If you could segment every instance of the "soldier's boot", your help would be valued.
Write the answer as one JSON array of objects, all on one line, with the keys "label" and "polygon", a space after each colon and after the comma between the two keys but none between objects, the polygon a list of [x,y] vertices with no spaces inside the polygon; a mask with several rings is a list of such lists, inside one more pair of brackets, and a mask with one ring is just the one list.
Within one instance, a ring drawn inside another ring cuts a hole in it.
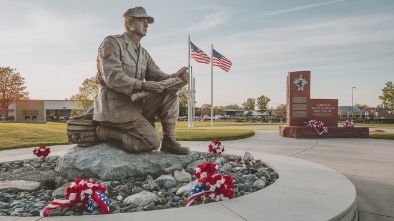
[{"label": "soldier's boot", "polygon": [[162,125],[163,131],[163,137],[160,151],[165,152],[181,155],[186,155],[190,153],[190,151],[188,147],[182,147],[180,143],[176,141],[175,136],[174,138],[175,132],[175,124],[164,124]]},{"label": "soldier's boot", "polygon": [[136,153],[149,151],[153,150],[140,139],[132,135],[122,131],[114,129],[110,127],[107,127],[100,125],[96,127],[96,131],[97,137],[99,141],[110,141],[112,140],[121,141],[123,145],[123,149],[127,151],[128,152]]},{"label": "soldier's boot", "polygon": [[96,127],[96,132],[98,140],[100,141],[117,140],[122,141],[123,135],[124,132],[119,131],[111,128],[109,127],[107,127],[100,125]]}]

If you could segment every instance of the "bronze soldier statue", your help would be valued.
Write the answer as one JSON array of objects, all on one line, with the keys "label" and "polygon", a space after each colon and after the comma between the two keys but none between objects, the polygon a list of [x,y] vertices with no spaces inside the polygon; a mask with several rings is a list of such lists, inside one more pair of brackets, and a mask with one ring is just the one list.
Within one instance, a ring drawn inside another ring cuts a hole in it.
[{"label": "bronze soldier statue", "polygon": [[[147,51],[141,46],[140,40],[147,35],[148,24],[154,23],[154,18],[148,15],[143,7],[136,7],[127,10],[123,15],[125,32],[120,35],[112,35],[105,38],[101,44],[98,51],[96,79],[99,85],[99,92],[94,101],[94,107],[83,117],[74,119],[74,121],[88,116],[90,112],[93,116],[93,121],[97,122],[96,133],[98,141],[115,140],[121,141],[126,151],[138,153],[160,149],[160,151],[176,154],[190,154],[189,148],[181,146],[174,137],[174,132],[179,112],[179,99],[176,92],[188,83],[189,79],[188,69],[184,67],[174,74],[167,74],[161,71]],[[157,118],[161,121],[163,132],[163,140],[153,125]],[[131,96],[147,91],[150,95],[137,100],[132,100]],[[181,79],[179,83],[171,87],[166,84],[172,78]]]}]

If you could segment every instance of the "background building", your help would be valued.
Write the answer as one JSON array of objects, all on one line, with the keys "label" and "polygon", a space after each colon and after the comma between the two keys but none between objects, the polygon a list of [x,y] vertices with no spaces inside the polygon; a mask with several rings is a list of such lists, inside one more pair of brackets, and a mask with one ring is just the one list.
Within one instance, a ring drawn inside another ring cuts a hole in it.
[{"label": "background building", "polygon": [[361,117],[362,113],[362,112],[358,107],[354,106],[353,105],[353,109],[352,106],[338,106],[338,116],[339,120],[350,119],[357,119]]},{"label": "background building", "polygon": [[74,101],[68,100],[20,100],[11,105],[13,110],[9,115],[13,116],[13,121],[18,122],[29,122],[44,123],[48,121],[64,121],[68,120],[70,116],[73,109],[79,109],[75,105]]}]

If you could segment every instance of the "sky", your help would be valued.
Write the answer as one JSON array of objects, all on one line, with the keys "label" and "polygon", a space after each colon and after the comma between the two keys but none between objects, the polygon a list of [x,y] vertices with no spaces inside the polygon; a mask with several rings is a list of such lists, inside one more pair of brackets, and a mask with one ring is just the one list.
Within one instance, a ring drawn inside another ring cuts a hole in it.
[{"label": "sky", "polygon": [[[156,21],[148,26],[148,35],[142,39],[141,44],[150,54],[162,71],[172,74],[182,67],[188,65],[188,35],[194,44],[210,56],[212,44],[214,49],[230,60],[233,65],[228,73],[217,67],[213,67],[213,106],[223,106],[233,104],[241,105],[249,98],[255,98],[264,95],[271,99],[268,105],[273,108],[286,103],[286,78],[289,72],[307,70],[311,71],[311,98],[338,99],[340,106],[349,105],[359,103],[374,107],[381,103],[379,99],[386,82],[394,80],[394,0],[388,0],[247,0],[243,1],[233,0],[165,0],[161,1],[153,0],[119,0],[115,1],[101,0],[0,0],[0,66],[16,68],[25,80],[30,99],[63,100],[77,94],[84,79],[95,76],[97,52],[99,46],[106,36],[124,33],[122,15],[128,8],[143,6]],[[196,106],[211,102],[211,66],[190,60],[196,84]]]}]

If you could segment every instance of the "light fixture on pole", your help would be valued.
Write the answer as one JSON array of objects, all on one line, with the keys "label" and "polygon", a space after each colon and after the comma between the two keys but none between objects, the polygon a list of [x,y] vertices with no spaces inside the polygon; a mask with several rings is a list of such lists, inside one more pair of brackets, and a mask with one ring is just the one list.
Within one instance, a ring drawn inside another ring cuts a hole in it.
[{"label": "light fixture on pole", "polygon": [[352,115],[352,121],[353,119],[353,89],[357,88],[356,87],[352,87],[352,109],[351,107]]}]

